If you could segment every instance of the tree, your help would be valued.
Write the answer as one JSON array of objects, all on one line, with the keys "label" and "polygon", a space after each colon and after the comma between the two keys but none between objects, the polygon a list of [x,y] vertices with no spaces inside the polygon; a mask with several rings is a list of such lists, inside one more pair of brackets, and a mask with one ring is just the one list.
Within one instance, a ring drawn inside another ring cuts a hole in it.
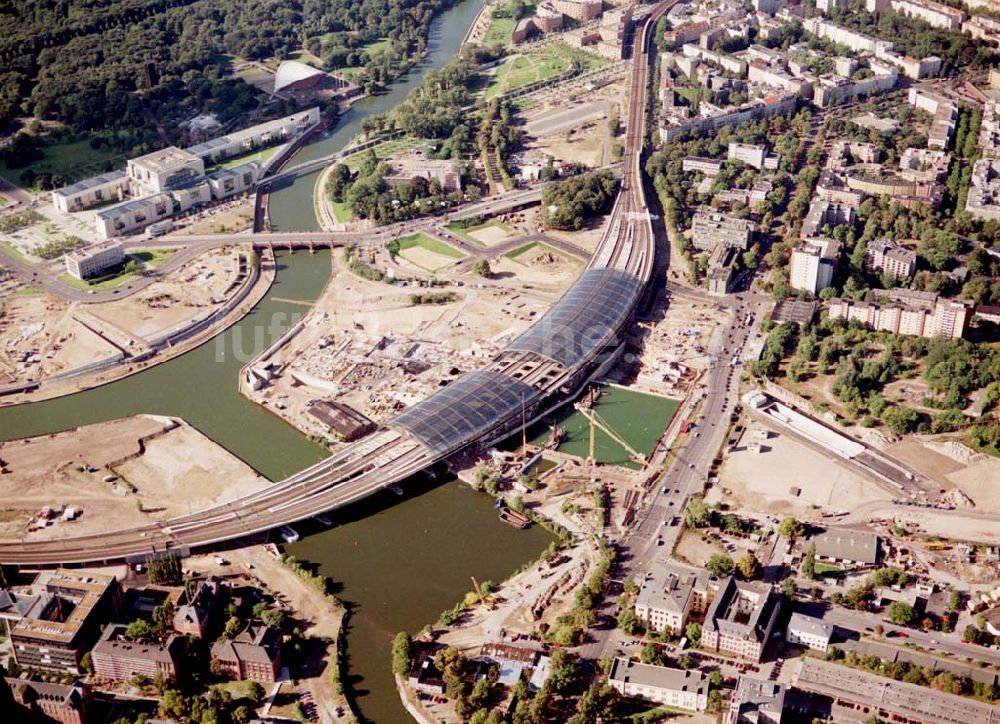
[{"label": "tree", "polygon": [[793,542],[804,533],[804,525],[792,516],[785,516],[779,524],[778,531],[779,535],[786,538],[791,542]]},{"label": "tree", "polygon": [[266,698],[266,691],[260,683],[256,681],[250,681],[246,690],[247,696],[255,706],[260,706]]},{"label": "tree", "polygon": [[797,584],[794,578],[786,578],[781,585],[781,592],[787,599],[794,599],[797,594]]},{"label": "tree", "polygon": [[126,628],[125,635],[129,640],[141,640],[149,638],[153,635],[153,630],[145,620],[137,619],[129,624]]},{"label": "tree", "polygon": [[405,632],[398,632],[395,637],[392,646],[392,667],[393,673],[402,676],[406,676],[410,668],[413,656],[413,642],[411,636]]},{"label": "tree", "polygon": [[810,545],[801,567],[801,572],[808,580],[816,580],[816,548],[814,543]]},{"label": "tree", "polygon": [[685,525],[694,528],[700,528],[707,527],[710,523],[710,512],[702,499],[698,498],[692,498],[687,504],[685,508],[684,515]]},{"label": "tree", "polygon": [[554,692],[563,693],[569,690],[575,681],[577,673],[576,663],[571,655],[564,649],[558,648],[550,655],[550,671],[549,682]]},{"label": "tree", "polygon": [[617,624],[619,629],[629,635],[634,635],[640,631],[642,627],[638,618],[631,608],[624,608],[619,614],[617,618]]},{"label": "tree", "polygon": [[912,606],[902,601],[895,601],[889,607],[888,612],[890,620],[897,625],[910,626],[916,622],[917,618],[916,614]]},{"label": "tree", "polygon": [[224,628],[224,636],[229,639],[234,638],[240,631],[243,627],[243,623],[237,616],[231,616],[226,622]]},{"label": "tree", "polygon": [[80,669],[84,672],[88,674],[93,674],[94,670],[91,654],[88,650],[81,658],[80,665]]},{"label": "tree", "polygon": [[669,659],[663,651],[659,647],[652,643],[647,643],[642,650],[640,654],[640,660],[642,663],[656,665],[668,665]]},{"label": "tree", "polygon": [[700,646],[702,633],[702,625],[696,622],[690,622],[685,629],[685,635],[688,639],[692,647],[696,647]]},{"label": "tree", "polygon": [[485,259],[477,259],[472,268],[473,272],[477,275],[486,278],[492,278],[492,269],[489,260]]},{"label": "tree", "polygon": [[737,565],[742,576],[746,580],[750,580],[756,577],[760,572],[761,564],[753,553],[749,552],[741,557]]},{"label": "tree", "polygon": [[732,573],[734,566],[734,562],[728,555],[720,554],[713,554],[708,560],[706,564],[706,568],[711,574],[720,578],[728,576]]}]

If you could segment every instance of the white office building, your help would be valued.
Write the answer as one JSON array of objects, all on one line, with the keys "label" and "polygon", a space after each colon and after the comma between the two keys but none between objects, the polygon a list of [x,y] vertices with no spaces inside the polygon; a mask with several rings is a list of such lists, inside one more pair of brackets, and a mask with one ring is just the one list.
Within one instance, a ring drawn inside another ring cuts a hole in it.
[{"label": "white office building", "polygon": [[98,233],[103,240],[140,231],[151,224],[174,215],[174,201],[169,194],[162,194],[132,200],[95,212],[95,221]]},{"label": "white office building", "polygon": [[65,255],[66,270],[72,276],[78,279],[85,279],[99,276],[105,272],[118,266],[124,262],[124,249],[121,243],[110,241],[106,241],[69,252]]},{"label": "white office building", "polygon": [[115,171],[86,179],[74,184],[52,191],[52,201],[54,206],[63,213],[75,212],[114,201],[121,201],[128,192],[129,185],[127,175],[122,171]]},{"label": "white office building", "polygon": [[793,289],[806,291],[814,295],[832,284],[840,251],[839,242],[827,237],[817,237],[803,241],[802,245],[793,249],[791,254],[789,286]]}]

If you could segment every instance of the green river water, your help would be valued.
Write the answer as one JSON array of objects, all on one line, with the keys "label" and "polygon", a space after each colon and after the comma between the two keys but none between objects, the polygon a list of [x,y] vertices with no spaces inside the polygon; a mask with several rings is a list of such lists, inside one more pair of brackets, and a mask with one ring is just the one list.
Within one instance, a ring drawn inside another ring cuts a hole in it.
[{"label": "green river water", "polygon": [[[439,481],[418,480],[407,484],[404,497],[386,492],[336,514],[337,527],[303,538],[289,552],[314,564],[341,587],[340,596],[353,607],[348,633],[349,685],[365,720],[384,722],[407,721],[390,673],[390,641],[398,630],[417,631],[453,605],[471,588],[470,576],[498,581],[541,553],[551,538],[539,528],[518,531],[499,522],[490,500],[453,480]],[[330,276],[330,254],[281,254],[275,286],[245,319],[214,339],[180,357],[114,383],[74,395],[28,405],[0,408],[0,441],[31,436],[140,413],[164,414],[181,417],[274,481],[320,460],[325,452],[275,416],[237,394],[237,372],[244,363],[276,338],[307,310],[307,306],[276,300],[315,301]],[[299,152],[292,163],[331,154],[360,132],[360,122],[366,115],[391,109],[419,82],[426,70],[439,67],[453,58],[482,1],[467,0],[439,16],[432,25],[425,63],[383,95],[361,101],[345,114],[332,132]],[[271,194],[270,211],[275,229],[316,229],[312,192],[318,174],[308,174]]]}]

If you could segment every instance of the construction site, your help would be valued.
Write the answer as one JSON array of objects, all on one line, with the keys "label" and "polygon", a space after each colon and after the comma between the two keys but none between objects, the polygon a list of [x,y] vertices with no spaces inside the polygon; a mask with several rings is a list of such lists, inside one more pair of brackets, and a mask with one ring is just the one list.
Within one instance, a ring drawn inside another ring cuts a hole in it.
[{"label": "construction site", "polygon": [[236,307],[248,308],[266,291],[273,276],[273,266],[259,273],[254,253],[243,247],[226,247],[205,252],[159,278],[133,294],[101,302],[90,303],[57,297],[40,289],[26,289],[3,299],[0,320],[0,390],[4,390],[6,404],[68,393],[108,381],[175,356],[226,322]]},{"label": "construction site", "polygon": [[39,437],[21,439],[0,444],[0,482],[4,501],[0,516],[0,538],[11,540],[41,540],[101,533],[177,516],[230,500],[270,485],[269,481],[180,419],[148,415],[139,415]]}]

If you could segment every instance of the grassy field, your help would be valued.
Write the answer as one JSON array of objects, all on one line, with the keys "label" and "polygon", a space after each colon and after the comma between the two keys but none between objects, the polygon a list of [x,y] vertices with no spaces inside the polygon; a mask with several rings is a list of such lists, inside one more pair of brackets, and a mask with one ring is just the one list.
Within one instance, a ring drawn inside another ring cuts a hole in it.
[{"label": "grassy field", "polygon": [[40,294],[44,291],[39,287],[31,286],[27,286],[21,288],[14,292],[12,296],[31,296]]},{"label": "grassy field", "polygon": [[340,202],[330,202],[334,216],[339,223],[346,223],[350,221],[354,218],[351,209],[346,203]]},{"label": "grassy field", "polygon": [[33,263],[16,248],[12,245],[0,239],[0,247],[9,255],[22,262],[23,263],[30,264]]},{"label": "grassy field", "polygon": [[91,148],[87,140],[46,146],[42,149],[43,158],[27,167],[14,169],[8,168],[5,162],[0,159],[0,175],[6,180],[16,185],[21,186],[20,176],[28,168],[37,173],[49,173],[62,176],[66,184],[72,183],[80,179],[102,173],[104,169],[104,162],[110,160],[125,160],[125,156],[115,151],[104,148],[95,150]]},{"label": "grassy field", "polygon": [[230,158],[208,169],[207,172],[210,172],[222,169],[229,169],[251,161],[258,161],[262,165],[268,161],[278,150],[281,146],[277,145],[254,151],[250,153]]},{"label": "grassy field", "polygon": [[440,240],[422,233],[418,233],[398,238],[400,251],[418,247],[425,249],[430,252],[453,258],[463,258],[464,254],[453,247]]},{"label": "grassy field", "polygon": [[[414,149],[423,146],[428,150],[436,149],[437,144],[434,140],[422,139],[402,138],[392,140],[379,144],[373,148],[376,157],[380,159],[388,158]],[[360,166],[366,151],[348,157],[345,162],[352,171],[356,171]]]},{"label": "grassy field", "polygon": [[483,41],[483,45],[507,45],[511,40],[511,35],[515,27],[516,23],[512,18],[493,18],[485,34]]},{"label": "grassy field", "polygon": [[161,249],[152,249],[128,253],[127,258],[135,259],[150,267],[157,267],[176,253],[177,248],[163,248]]},{"label": "grassy field", "polygon": [[484,92],[484,99],[489,99],[500,93],[508,92],[532,83],[554,77],[569,70],[576,63],[583,72],[606,64],[605,59],[558,44],[546,47],[537,52],[515,57],[499,68]]},{"label": "grassy field", "polygon": [[836,565],[819,562],[815,563],[815,572],[817,576],[827,575],[829,574],[838,575],[843,573],[844,569]]}]

